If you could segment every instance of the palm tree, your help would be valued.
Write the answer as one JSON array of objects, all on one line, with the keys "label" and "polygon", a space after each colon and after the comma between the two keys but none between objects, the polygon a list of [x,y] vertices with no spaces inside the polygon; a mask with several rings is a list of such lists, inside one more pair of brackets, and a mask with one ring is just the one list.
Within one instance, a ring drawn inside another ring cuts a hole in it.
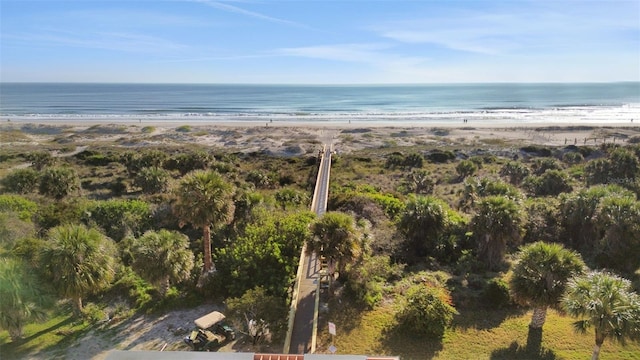
[{"label": "palm tree", "polygon": [[569,281],[566,292],[562,300],[563,308],[569,315],[581,319],[573,323],[575,331],[586,334],[587,328],[595,327],[595,345],[592,355],[592,360],[597,360],[604,340],[609,337],[622,343],[631,338],[639,339],[640,335],[640,296],[636,293],[631,291],[631,284],[628,280],[606,272],[595,271],[584,276],[575,278]]},{"label": "palm tree", "polygon": [[174,205],[174,212],[178,216],[181,225],[188,223],[203,230],[204,256],[204,263],[203,272],[208,273],[214,268],[211,257],[211,233],[212,227],[217,227],[230,221],[234,212],[233,193],[232,185],[225,181],[220,174],[214,171],[195,171],[185,176],[177,190],[177,199]]},{"label": "palm tree", "polygon": [[115,276],[116,250],[114,242],[95,229],[90,229],[82,225],[62,225],[49,230],[48,241],[42,252],[41,262],[44,266],[51,284],[62,296],[73,299],[75,310],[79,312],[83,310],[82,298],[87,295],[98,291],[108,286]]},{"label": "palm tree", "polygon": [[408,174],[406,178],[407,184],[409,189],[417,194],[432,194],[436,183],[429,171],[421,169],[412,171]]},{"label": "palm tree", "polygon": [[337,264],[339,274],[343,274],[347,264],[351,262],[357,257],[359,250],[358,238],[353,218],[348,214],[340,212],[327,212],[316,222],[312,226],[312,232],[313,236],[307,241],[307,251],[316,253],[324,257],[328,260],[330,266]]},{"label": "palm tree", "polygon": [[509,282],[510,289],[515,300],[522,305],[534,307],[532,318],[529,326],[534,329],[541,328],[544,324],[548,307],[555,307],[559,302],[565,290],[565,286],[569,279],[584,272],[585,265],[579,254],[573,251],[566,249],[560,244],[540,242],[536,242],[523,247],[518,255],[518,262],[513,269],[513,274]]},{"label": "palm tree", "polygon": [[401,217],[398,227],[405,235],[409,241],[411,248],[407,250],[411,253],[415,253],[419,256],[425,256],[436,240],[444,231],[449,223],[448,215],[449,207],[445,202],[436,198],[430,196],[426,197],[422,196],[413,197],[409,200]]},{"label": "palm tree", "polygon": [[171,284],[182,281],[187,280],[194,266],[194,256],[189,248],[189,240],[187,236],[178,232],[165,230],[156,231],[148,231],[138,239],[134,239],[131,248],[131,254],[133,258],[132,267],[144,279],[148,281],[155,286],[159,287],[161,295],[165,296]]},{"label": "palm tree", "polygon": [[0,300],[0,328],[8,331],[11,338],[14,342],[21,338],[23,326],[28,322],[35,320],[42,320],[45,316],[44,310],[50,303],[50,298],[44,293],[42,285],[31,271],[27,270],[23,263],[17,260],[6,258],[0,258]]},{"label": "palm tree", "polygon": [[640,202],[636,200],[634,196],[610,196],[602,199],[597,209],[594,217],[595,229],[601,236],[596,246],[597,254],[597,263],[602,267],[613,269],[632,275],[640,265]]},{"label": "palm tree", "polygon": [[483,199],[478,203],[477,212],[472,221],[473,232],[478,240],[478,248],[480,255],[485,261],[489,269],[495,269],[502,261],[508,245],[511,243],[516,243],[520,241],[523,221],[523,217],[520,205],[513,200],[504,196],[490,196]]}]

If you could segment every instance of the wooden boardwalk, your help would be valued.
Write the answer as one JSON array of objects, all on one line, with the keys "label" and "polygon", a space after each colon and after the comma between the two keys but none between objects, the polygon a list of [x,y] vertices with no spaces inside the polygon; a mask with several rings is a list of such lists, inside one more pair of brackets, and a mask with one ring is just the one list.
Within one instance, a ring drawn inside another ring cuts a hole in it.
[{"label": "wooden boardwalk", "polygon": [[[315,304],[316,292],[318,287],[320,264],[315,254],[307,255],[303,253],[304,259],[301,263],[302,271],[299,271],[300,276],[296,281],[297,294],[295,308],[295,314],[292,329],[289,329],[290,333],[290,344],[285,343],[285,352],[291,354],[302,354],[314,352],[315,341],[313,341],[314,329]],[[331,145],[325,145],[323,151],[312,204],[312,209],[318,216],[322,216],[326,211],[328,194],[331,159]]]}]

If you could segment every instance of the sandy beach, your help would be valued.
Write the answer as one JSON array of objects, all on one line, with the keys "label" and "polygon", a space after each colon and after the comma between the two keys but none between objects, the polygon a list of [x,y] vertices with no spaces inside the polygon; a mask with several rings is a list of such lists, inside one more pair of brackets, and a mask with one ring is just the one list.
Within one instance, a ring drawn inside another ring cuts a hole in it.
[{"label": "sandy beach", "polygon": [[85,119],[81,121],[8,121],[0,123],[3,146],[31,145],[56,143],[80,146],[95,146],[104,145],[129,147],[163,145],[195,144],[234,151],[247,152],[259,151],[273,154],[294,156],[316,151],[319,143],[331,140],[337,151],[351,151],[384,146],[410,146],[419,144],[508,147],[530,144],[553,146],[578,145],[596,145],[604,143],[625,143],[634,137],[640,135],[640,123],[618,123],[602,126],[567,124],[546,124],[538,123],[525,126],[515,123],[499,126],[489,123],[471,123],[453,125],[449,123],[438,124],[421,122],[403,126],[388,122],[377,122],[354,121],[345,123],[300,121],[247,122],[231,121],[211,123],[150,121],[144,122],[125,120],[115,122],[93,121]]}]

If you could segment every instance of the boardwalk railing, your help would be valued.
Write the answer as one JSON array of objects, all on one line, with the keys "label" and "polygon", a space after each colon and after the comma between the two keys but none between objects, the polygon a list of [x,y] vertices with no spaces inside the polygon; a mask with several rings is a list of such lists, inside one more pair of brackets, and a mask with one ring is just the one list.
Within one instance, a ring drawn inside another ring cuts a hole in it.
[{"label": "boardwalk railing", "polygon": [[[283,353],[288,354],[290,353],[291,341],[294,325],[295,317],[299,300],[300,285],[302,281],[304,262],[306,256],[306,244],[304,244],[301,253],[292,295],[290,308],[288,316],[288,320],[287,331],[283,348]],[[326,145],[325,145],[320,155],[321,158],[311,206],[311,211],[317,212],[316,205],[317,207],[318,195],[320,192],[320,185],[324,166],[326,150]],[[312,347],[311,352],[315,351],[315,339],[312,338]],[[324,203],[326,207],[326,198]],[[314,334],[310,335],[313,337]]]}]

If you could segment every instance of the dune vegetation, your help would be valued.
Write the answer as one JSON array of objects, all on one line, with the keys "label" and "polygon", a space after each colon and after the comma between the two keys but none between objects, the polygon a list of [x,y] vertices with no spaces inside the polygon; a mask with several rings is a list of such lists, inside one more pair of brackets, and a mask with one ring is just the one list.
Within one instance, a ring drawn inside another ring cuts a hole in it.
[{"label": "dune vegetation", "polygon": [[[277,132],[260,140],[265,146],[278,141],[281,151],[259,151],[246,136],[261,136],[247,129],[215,133],[236,139],[230,147],[219,141],[206,145],[189,139],[208,137],[210,130],[182,127],[174,129],[136,128],[101,133],[109,138],[91,138],[101,127],[92,127],[88,133],[61,128],[46,135],[11,129],[14,146],[0,148],[0,345],[0,354],[13,358],[73,357],[87,336],[103,338],[108,349],[121,348],[119,334],[140,314],[160,315],[208,304],[224,309],[224,304],[233,304],[230,319],[241,332],[247,332],[244,308],[260,308],[260,313],[252,316],[270,320],[270,342],[250,340],[223,350],[281,351],[292,284],[303,243],[320,252],[336,266],[335,280],[322,295],[318,352],[326,353],[333,343],[341,354],[397,355],[404,359],[450,359],[473,358],[502,359],[585,359],[596,349],[608,359],[632,359],[640,353],[640,174],[640,146],[631,142],[560,146],[523,144],[503,139],[481,145],[441,135],[424,138],[394,129],[363,131],[336,130],[336,148],[350,147],[333,155],[328,213],[320,219],[308,211],[318,166],[319,141],[305,133],[297,141]],[[586,321],[597,316],[582,309],[574,288],[599,275],[609,278],[591,285],[614,283],[610,306],[621,326],[608,328]],[[169,350],[187,350],[180,341],[184,328],[167,341]],[[260,294],[259,301],[273,306],[255,307],[249,294]],[[127,348],[156,349],[156,340]],[[338,336],[328,335],[327,321],[337,324]]]}]

